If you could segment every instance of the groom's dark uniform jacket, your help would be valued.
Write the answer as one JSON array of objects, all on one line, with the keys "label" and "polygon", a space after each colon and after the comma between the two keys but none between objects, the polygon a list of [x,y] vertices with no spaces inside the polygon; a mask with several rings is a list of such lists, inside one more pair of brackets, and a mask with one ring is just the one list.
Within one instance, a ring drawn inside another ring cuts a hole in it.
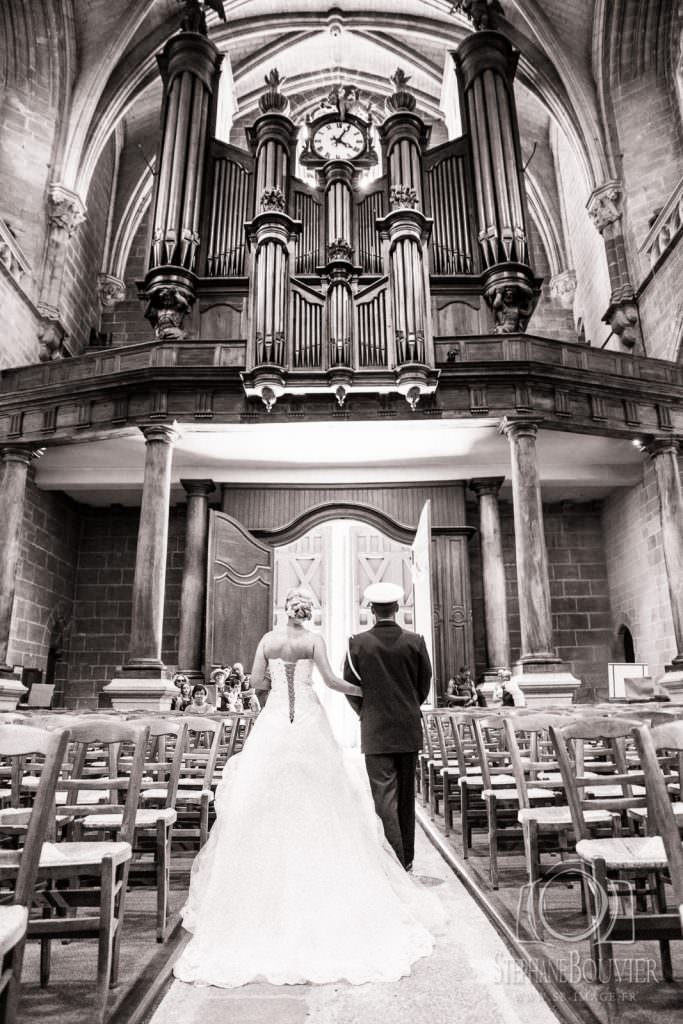
[{"label": "groom's dark uniform jacket", "polygon": [[[360,715],[361,745],[363,754],[382,754],[418,751],[422,746],[422,735],[420,706],[426,699],[429,693],[432,670],[424,639],[421,635],[404,630],[394,621],[380,619],[371,630],[351,637],[344,669],[344,677],[346,681],[362,686],[364,696],[347,698]],[[357,671],[356,676],[349,661]]]}]

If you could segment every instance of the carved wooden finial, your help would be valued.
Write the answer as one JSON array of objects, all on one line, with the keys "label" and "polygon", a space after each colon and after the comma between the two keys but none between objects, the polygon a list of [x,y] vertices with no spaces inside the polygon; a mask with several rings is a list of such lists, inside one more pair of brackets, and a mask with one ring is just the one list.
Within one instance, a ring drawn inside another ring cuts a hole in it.
[{"label": "carved wooden finial", "polygon": [[402,69],[397,68],[390,80],[394,86],[394,92],[386,101],[386,105],[390,112],[395,113],[401,111],[413,111],[416,106],[416,100],[408,86],[410,78]]},{"label": "carved wooden finial", "polygon": [[454,0],[450,13],[463,13],[472,23],[475,31],[495,29],[495,15],[504,13],[502,6],[497,0]]}]

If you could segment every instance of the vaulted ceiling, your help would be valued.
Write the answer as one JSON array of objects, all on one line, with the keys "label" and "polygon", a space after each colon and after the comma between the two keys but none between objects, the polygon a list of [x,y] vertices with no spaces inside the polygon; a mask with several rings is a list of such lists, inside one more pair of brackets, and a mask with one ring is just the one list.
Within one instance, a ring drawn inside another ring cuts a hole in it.
[{"label": "vaulted ceiling", "polygon": [[[285,76],[295,114],[315,103],[339,77],[358,85],[378,106],[389,91],[388,76],[399,64],[409,73],[424,117],[438,123],[445,55],[472,29],[464,15],[454,12],[451,0],[340,0],[335,4],[319,0],[225,0],[226,23],[209,11],[210,37],[230,55],[238,105],[238,120],[252,117],[265,73],[275,64]],[[180,25],[180,0],[5,0],[0,7],[0,84],[25,77],[41,65],[48,68],[51,93],[65,113],[62,135],[56,144],[54,167],[63,183],[84,194],[100,154],[117,126],[125,125],[130,135],[149,138],[150,126],[158,122],[159,84],[155,55]],[[618,42],[629,35],[623,29],[635,19],[639,60],[670,60],[672,20],[678,15],[673,0],[563,0],[549,5],[542,0],[504,0],[500,25],[520,51],[519,90],[534,95],[573,143],[590,186],[610,177],[610,140],[604,128],[609,82],[619,78],[625,61]]]}]

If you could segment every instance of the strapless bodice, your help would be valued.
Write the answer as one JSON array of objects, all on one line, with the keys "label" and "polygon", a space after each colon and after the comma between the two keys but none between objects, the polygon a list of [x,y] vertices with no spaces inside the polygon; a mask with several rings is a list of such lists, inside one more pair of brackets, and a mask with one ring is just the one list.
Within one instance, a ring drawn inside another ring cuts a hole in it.
[{"label": "strapless bodice", "polygon": [[287,701],[290,722],[294,721],[297,704],[315,699],[312,687],[313,679],[312,675],[313,665],[313,659],[299,659],[295,661],[288,661],[281,658],[268,658],[268,664],[271,681],[271,695],[268,702],[276,703]]}]

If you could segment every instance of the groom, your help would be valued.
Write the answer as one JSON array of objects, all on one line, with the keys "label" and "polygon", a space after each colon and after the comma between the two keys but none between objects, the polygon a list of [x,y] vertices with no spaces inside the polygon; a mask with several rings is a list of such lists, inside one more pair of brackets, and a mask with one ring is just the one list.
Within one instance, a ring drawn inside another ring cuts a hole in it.
[{"label": "groom", "polygon": [[344,669],[344,680],[362,686],[364,696],[347,698],[360,716],[361,742],[376,810],[383,824],[386,837],[406,870],[411,870],[414,853],[415,819],[415,777],[418,752],[422,745],[421,713],[420,706],[428,697],[432,670],[423,636],[402,629],[395,620],[404,593],[397,584],[375,583],[365,589],[364,600],[369,604],[375,619],[375,628],[349,638]]}]

